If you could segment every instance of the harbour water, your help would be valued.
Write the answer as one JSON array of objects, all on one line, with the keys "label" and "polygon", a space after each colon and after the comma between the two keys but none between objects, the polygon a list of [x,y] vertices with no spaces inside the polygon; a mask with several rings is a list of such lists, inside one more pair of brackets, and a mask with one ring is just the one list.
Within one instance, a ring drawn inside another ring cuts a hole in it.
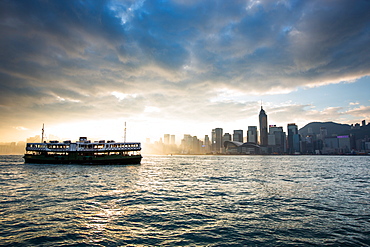
[{"label": "harbour water", "polygon": [[62,165],[24,164],[21,156],[0,156],[0,246],[370,246],[370,156],[144,156],[141,165]]}]

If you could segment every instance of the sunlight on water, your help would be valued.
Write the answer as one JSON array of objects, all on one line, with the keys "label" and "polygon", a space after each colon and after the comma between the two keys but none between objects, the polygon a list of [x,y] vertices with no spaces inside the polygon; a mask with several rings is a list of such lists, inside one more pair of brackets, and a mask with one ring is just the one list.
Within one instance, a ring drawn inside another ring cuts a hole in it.
[{"label": "sunlight on water", "polygon": [[80,245],[93,246],[140,245],[153,246],[173,245],[213,246],[226,245],[271,245],[349,245],[370,246],[370,184],[369,157],[335,156],[146,156],[141,165],[121,166],[48,165],[24,164],[21,156],[0,156],[1,177],[0,245],[41,246]]}]

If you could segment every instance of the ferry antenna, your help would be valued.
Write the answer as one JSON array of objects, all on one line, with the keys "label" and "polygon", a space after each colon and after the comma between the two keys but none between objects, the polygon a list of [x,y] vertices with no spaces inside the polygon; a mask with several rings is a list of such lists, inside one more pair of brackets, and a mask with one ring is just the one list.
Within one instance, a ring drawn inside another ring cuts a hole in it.
[{"label": "ferry antenna", "polygon": [[44,141],[44,122],[42,128],[42,132],[41,143],[45,142]]},{"label": "ferry antenna", "polygon": [[124,125],[125,126],[124,129],[124,143],[126,143],[126,121]]}]

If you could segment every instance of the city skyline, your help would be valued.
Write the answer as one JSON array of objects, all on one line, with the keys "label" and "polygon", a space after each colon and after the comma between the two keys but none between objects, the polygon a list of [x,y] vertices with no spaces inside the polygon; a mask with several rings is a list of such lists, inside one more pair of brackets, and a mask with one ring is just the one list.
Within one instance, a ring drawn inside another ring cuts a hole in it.
[{"label": "city skyline", "polygon": [[[183,138],[180,142],[176,142],[176,135],[170,134],[165,134],[153,143],[147,137],[144,144],[145,154],[324,154],[348,154],[367,153],[370,149],[369,129],[370,124],[363,120],[359,123],[349,125],[331,122],[312,122],[301,128],[304,132],[300,132],[298,126],[294,123],[287,123],[285,132],[283,126],[278,126],[274,124],[268,124],[268,116],[261,105],[259,116],[259,128],[256,126],[248,126],[245,136],[243,129],[234,129],[232,135],[221,128],[212,129],[211,135],[205,134],[204,138],[187,134],[183,134]],[[0,153],[7,154],[18,154],[23,153],[26,142],[20,141],[18,142],[0,142]],[[59,137],[51,135],[48,137],[44,135],[44,125],[41,134],[27,138],[27,143],[38,143],[42,140],[48,141],[62,141]],[[326,127],[320,127],[320,130],[313,131],[312,124],[325,125],[329,124],[342,127],[328,130]],[[99,140],[99,142],[113,142],[110,140]],[[88,141],[98,142],[98,140],[92,138]]]},{"label": "city skyline", "polygon": [[[272,124],[268,124],[268,116],[261,105],[259,116],[259,132],[256,126],[248,126],[247,136],[244,136],[242,129],[234,130],[232,135],[228,132],[224,132],[223,128],[213,128],[211,134],[211,140],[208,135],[204,135],[204,139],[188,134],[184,134],[181,144],[177,147],[174,135],[164,134],[164,140],[155,141],[153,145],[148,138],[144,144],[147,154],[218,154],[241,155],[260,154],[264,155],[273,154],[288,154],[292,155],[303,154],[313,155],[324,154],[347,154],[370,154],[370,140],[369,136],[370,130],[370,124],[364,120],[359,123],[349,125],[330,122],[313,122],[306,125],[299,131],[298,126],[294,123],[288,123],[285,132],[283,127]],[[169,141],[170,136],[174,138]]]},{"label": "city skyline", "polygon": [[315,121],[351,124],[370,120],[370,53],[369,40],[370,20],[368,10],[370,5],[368,1],[228,1],[153,1],[137,0],[121,1],[112,0],[96,2],[62,1],[1,1],[0,6],[0,65],[0,142],[25,141],[27,137],[39,135],[43,123],[47,134],[52,134],[63,139],[77,139],[80,135],[98,139],[123,139],[124,123],[127,122],[127,140],[145,142],[145,138],[158,139],[167,133],[178,136],[188,133],[200,137],[219,126],[226,130],[243,129],[246,134],[248,126],[259,126],[257,115],[262,101],[264,110],[268,111],[269,123],[286,128],[287,123],[296,123],[299,127]]}]

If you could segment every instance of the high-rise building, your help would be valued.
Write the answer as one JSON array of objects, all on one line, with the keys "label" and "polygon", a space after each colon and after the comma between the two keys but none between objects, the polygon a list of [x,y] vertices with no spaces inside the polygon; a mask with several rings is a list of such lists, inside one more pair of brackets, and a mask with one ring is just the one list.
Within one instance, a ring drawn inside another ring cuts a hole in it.
[{"label": "high-rise building", "polygon": [[326,127],[320,127],[320,139],[322,140],[326,139],[325,138],[328,134]]},{"label": "high-rise building", "polygon": [[234,130],[233,137],[233,141],[242,142],[243,142],[243,130]]},{"label": "high-rise building", "polygon": [[296,152],[299,152],[299,150],[294,149],[297,148],[297,144],[294,143],[301,140],[297,137],[298,133],[298,128],[296,124],[295,123],[291,123],[287,125],[288,133],[288,153],[293,154]]},{"label": "high-rise building", "polygon": [[200,140],[198,140],[197,136],[193,136],[192,139],[192,144],[193,148],[192,153],[194,154],[198,154],[200,153],[201,143],[200,145]]},{"label": "high-rise building", "polygon": [[175,145],[176,141],[175,143],[175,135],[171,135],[170,138],[170,143],[171,145]]},{"label": "high-rise building", "polygon": [[207,136],[206,134],[204,140],[205,153],[210,153],[211,149],[209,138],[208,134]]},{"label": "high-rise building", "polygon": [[293,145],[294,153],[300,153],[301,151],[301,138],[300,134],[295,134],[293,137]]},{"label": "high-rise building", "polygon": [[268,134],[268,145],[271,146],[275,146],[276,144],[276,139],[275,134]]},{"label": "high-rise building", "polygon": [[164,143],[165,145],[169,145],[170,143],[170,134],[164,134]]},{"label": "high-rise building", "polygon": [[258,135],[257,130],[257,126],[248,126],[247,138],[247,142],[256,143],[257,143],[257,139]]},{"label": "high-rise building", "polygon": [[232,139],[230,134],[229,133],[225,133],[223,136],[223,143],[226,141],[231,141]]},{"label": "high-rise building", "polygon": [[192,153],[193,149],[193,140],[192,136],[188,134],[184,134],[184,138],[181,141],[181,145],[182,153],[187,154],[188,154]]},{"label": "high-rise building", "polygon": [[260,145],[262,146],[266,146],[268,145],[268,141],[267,122],[267,116],[261,105],[261,109],[259,115],[260,134]]},{"label": "high-rise building", "polygon": [[222,152],[223,144],[222,140],[223,134],[223,129],[221,128],[216,128],[212,130],[212,148],[214,152],[218,153]]},{"label": "high-rise building", "polygon": [[216,133],[215,129],[212,129],[211,138],[211,151],[214,152],[215,152],[216,146],[215,147],[216,143],[215,145],[216,141]]},{"label": "high-rise building", "polygon": [[269,127],[268,144],[270,147],[271,152],[276,153],[285,153],[286,151],[286,136],[284,131],[283,133],[283,127],[278,127],[275,125],[270,125]]}]

